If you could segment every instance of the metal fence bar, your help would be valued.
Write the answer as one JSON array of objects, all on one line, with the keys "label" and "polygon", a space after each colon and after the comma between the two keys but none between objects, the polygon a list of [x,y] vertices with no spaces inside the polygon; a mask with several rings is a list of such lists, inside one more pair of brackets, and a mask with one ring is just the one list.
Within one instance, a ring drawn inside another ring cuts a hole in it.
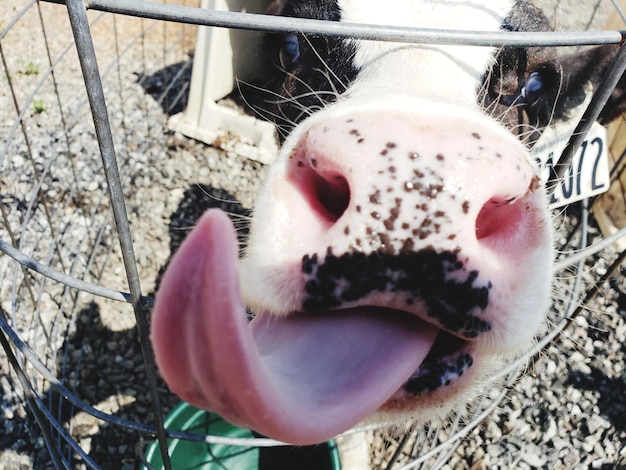
[{"label": "metal fence bar", "polygon": [[[85,5],[89,9],[134,16],[190,24],[250,30],[269,31],[288,33],[297,32],[320,35],[331,35],[336,37],[412,43],[494,47],[511,46],[571,46],[621,44],[626,38],[626,31],[534,32],[507,32],[465,31],[374,25],[285,17],[270,15],[221,11],[176,5],[160,4],[139,0],[85,0]],[[43,0],[53,3],[64,4],[66,0]]]},{"label": "metal fence bar", "polygon": [[[97,418],[110,424],[146,434],[157,434],[157,429],[152,426],[122,418],[99,410],[89,405],[63,385],[53,372],[46,367],[38,358],[34,351],[22,340],[17,332],[11,328],[6,319],[4,313],[0,308],[0,344],[3,338],[9,339],[7,345],[13,345],[24,357],[31,366],[49,382],[54,389],[77,408]],[[165,430],[167,437],[194,442],[203,442],[212,444],[241,446],[268,447],[289,445],[269,438],[234,438],[215,435],[204,435],[185,431]]]},{"label": "metal fence bar", "polygon": [[[21,265],[48,278],[72,288],[101,297],[117,301],[130,303],[132,302],[131,295],[128,293],[87,282],[70,275],[67,275],[48,266],[30,257],[25,255],[5,241],[0,239],[0,251],[13,259]],[[153,297],[144,296],[143,300],[147,307],[152,307],[154,303]]]},{"label": "metal fence bar", "polygon": [[594,93],[588,106],[576,127],[571,137],[558,162],[555,166],[555,170],[547,185],[550,188],[565,176],[565,173],[569,167],[576,151],[582,143],[587,133],[593,124],[599,117],[602,110],[609,99],[621,78],[626,70],[626,44],[624,44],[618,50],[601,82]]},{"label": "metal fence bar", "polygon": [[93,41],[91,35],[85,6],[82,0],[68,0],[66,4],[90,104],[108,186],[109,194],[121,248],[136,320],[138,333],[149,387],[162,459],[166,470],[171,470],[171,464],[167,450],[167,443],[163,423],[163,415],[160,403],[156,379],[156,367],[150,342],[146,315],[147,309],[142,297],[136,261],[124,198],[103,89],[97,63]]},{"label": "metal fence bar", "polygon": [[35,394],[29,381],[25,374],[23,369],[11,346],[14,342],[8,342],[11,338],[7,336],[4,327],[6,325],[6,313],[0,308],[0,343],[24,391],[24,395],[30,409],[36,421],[42,432],[45,443],[50,457],[56,468],[62,468],[62,458],[58,450],[54,445],[54,439],[50,432],[43,415],[36,403],[34,398]]}]

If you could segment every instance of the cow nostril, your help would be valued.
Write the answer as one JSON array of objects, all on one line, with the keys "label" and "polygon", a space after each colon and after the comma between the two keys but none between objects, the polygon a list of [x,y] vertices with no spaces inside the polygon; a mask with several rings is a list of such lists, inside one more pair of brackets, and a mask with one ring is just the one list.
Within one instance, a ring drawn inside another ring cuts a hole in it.
[{"label": "cow nostril", "polygon": [[518,229],[525,205],[519,198],[493,197],[483,205],[476,219],[475,230],[477,239],[486,244],[499,244],[503,241],[510,238]]},{"label": "cow nostril", "polygon": [[327,217],[333,222],[337,221],[342,215],[348,207],[350,199],[350,190],[347,180],[342,176],[338,174],[330,174],[324,175],[316,174],[315,187],[315,195],[321,206],[326,212]]},{"label": "cow nostril", "polygon": [[289,168],[288,179],[291,183],[295,192],[294,197],[302,198],[308,206],[311,215],[320,223],[327,228],[335,223],[348,208],[351,197],[351,191],[348,181],[341,170],[329,164],[329,159],[323,158],[318,155],[312,157],[301,148],[294,154]]}]

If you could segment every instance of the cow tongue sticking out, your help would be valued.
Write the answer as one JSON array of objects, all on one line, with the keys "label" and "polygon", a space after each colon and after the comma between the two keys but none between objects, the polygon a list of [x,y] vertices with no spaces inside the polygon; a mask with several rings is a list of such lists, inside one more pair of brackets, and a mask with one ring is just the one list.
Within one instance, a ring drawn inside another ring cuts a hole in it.
[{"label": "cow tongue sticking out", "polygon": [[163,377],[172,391],[191,404],[214,411],[232,423],[251,428],[270,437],[295,444],[310,444],[326,440],[360,422],[391,397],[423,362],[436,338],[437,329],[410,315],[394,314],[377,315],[374,308],[362,308],[343,311],[299,313],[278,317],[260,312],[249,324],[240,292],[237,265],[238,248],[232,224],[224,213],[214,210],[206,213],[178,250],[163,278],[153,313],[151,333],[157,364]]}]

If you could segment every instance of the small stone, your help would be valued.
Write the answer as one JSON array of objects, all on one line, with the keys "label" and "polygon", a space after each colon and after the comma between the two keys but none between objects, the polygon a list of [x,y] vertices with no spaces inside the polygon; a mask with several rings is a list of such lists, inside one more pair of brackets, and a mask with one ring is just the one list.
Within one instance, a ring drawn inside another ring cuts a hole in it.
[{"label": "small stone", "polygon": [[610,427],[610,423],[608,423],[605,419],[598,415],[594,414],[589,416],[587,420],[587,426],[591,434],[596,434],[598,430],[604,429]]},{"label": "small stone", "polygon": [[522,459],[532,467],[535,468],[542,468],[546,464],[546,460],[543,455],[539,455],[535,453],[531,453],[530,449],[525,449],[525,453],[523,454]]}]

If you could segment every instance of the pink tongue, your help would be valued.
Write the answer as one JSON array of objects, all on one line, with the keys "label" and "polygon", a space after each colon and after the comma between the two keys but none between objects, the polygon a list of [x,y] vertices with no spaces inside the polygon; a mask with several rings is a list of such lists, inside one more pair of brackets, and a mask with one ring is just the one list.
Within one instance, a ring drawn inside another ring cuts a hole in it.
[{"label": "pink tongue", "polygon": [[153,313],[151,336],[160,372],[172,391],[191,404],[214,411],[235,424],[251,428],[272,438],[301,445],[324,441],[360,422],[391,397],[421,364],[435,341],[437,330],[414,317],[390,311],[367,308],[331,312],[299,313],[282,318],[260,313],[249,325],[240,293],[237,266],[237,244],[231,222],[221,211],[213,210],[206,213],[178,250],[163,278]]}]

